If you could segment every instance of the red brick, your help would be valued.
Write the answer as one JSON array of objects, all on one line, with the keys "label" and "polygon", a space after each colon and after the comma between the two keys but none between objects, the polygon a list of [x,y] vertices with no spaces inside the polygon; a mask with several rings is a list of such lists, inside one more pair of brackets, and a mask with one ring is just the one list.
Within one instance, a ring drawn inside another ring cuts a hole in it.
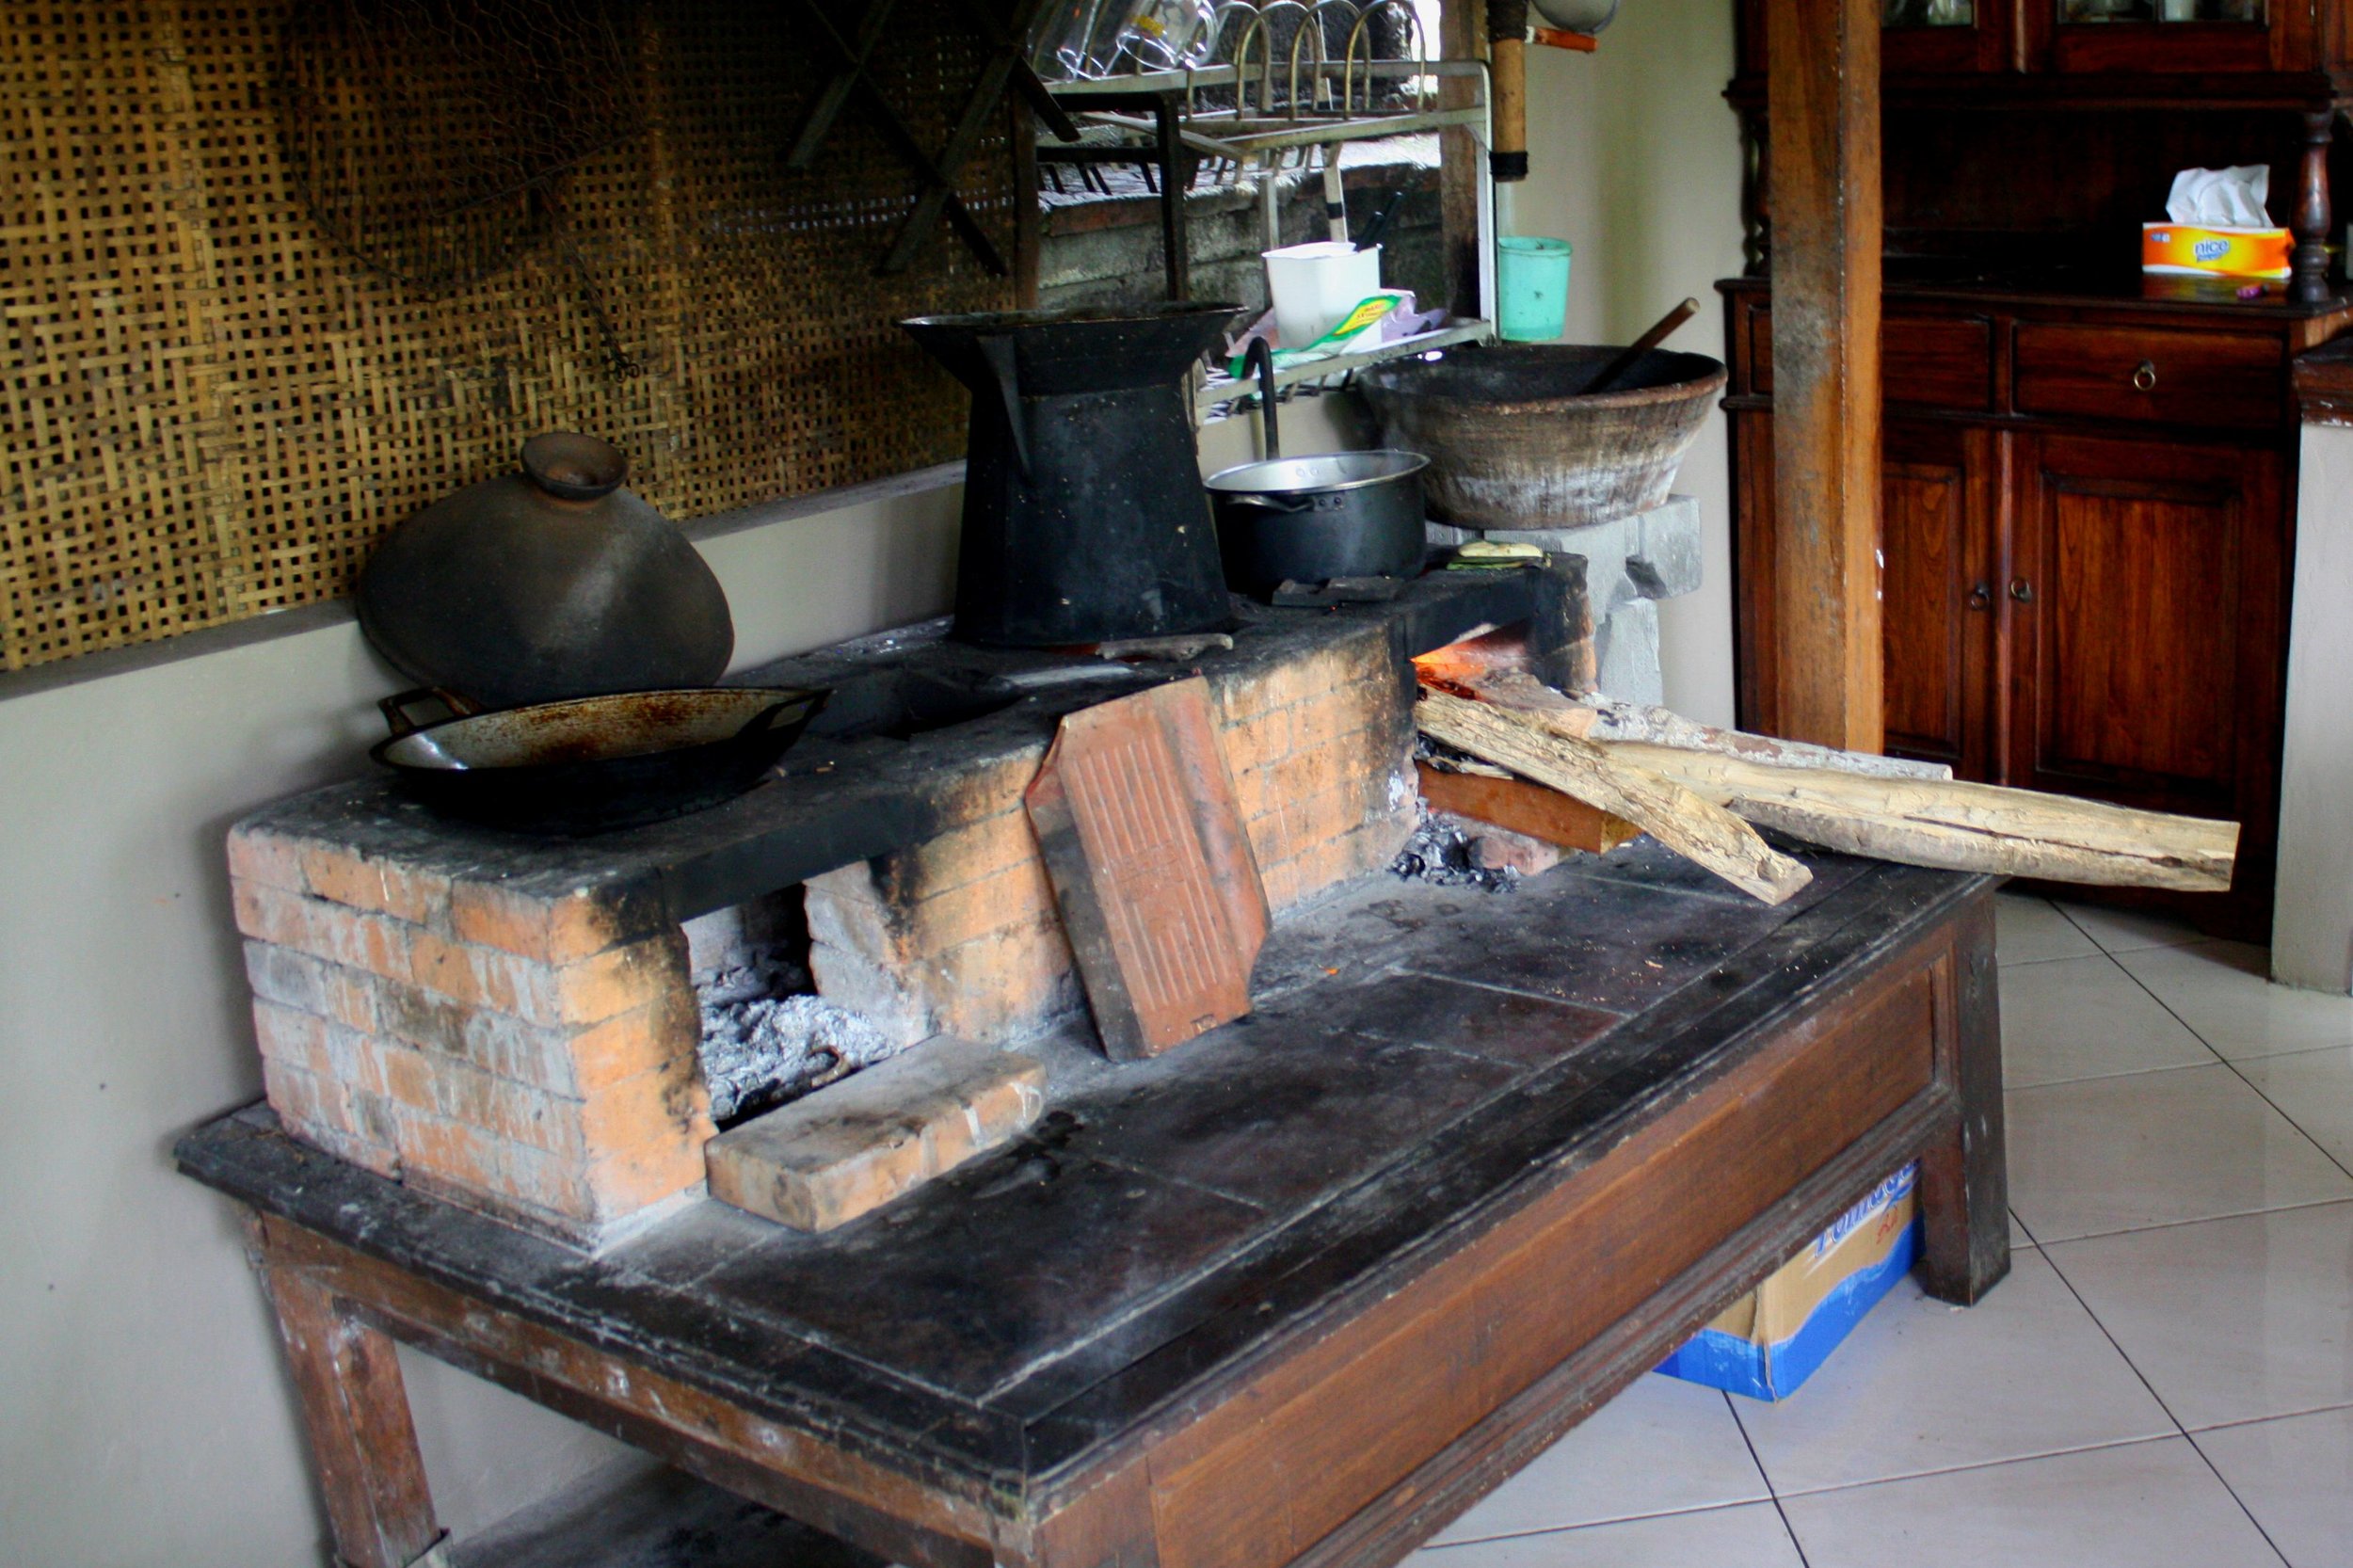
[{"label": "red brick", "polygon": [[459,881],[450,891],[452,928],[459,938],[546,963],[561,964],[599,954],[619,944],[625,935],[605,903],[584,891],[550,901],[512,891],[495,883]]},{"label": "red brick", "polygon": [[567,1233],[579,1234],[594,1217],[583,1174],[578,1164],[506,1140],[482,1128],[424,1113],[403,1116],[398,1147],[404,1180],[429,1191],[440,1188],[459,1200],[500,1213],[519,1213]]},{"label": "red brick", "polygon": [[887,904],[917,901],[982,881],[1039,856],[1036,839],[1026,811],[1016,803],[1014,809],[940,835],[917,847],[887,856],[874,863],[876,888]]},{"label": "red brick", "polygon": [[264,1060],[323,1077],[333,1077],[335,1069],[328,1048],[326,1021],[312,1015],[257,998],[252,1009],[257,1043]]},{"label": "red brick", "polygon": [[383,915],[365,912],[357,908],[315,900],[309,903],[310,952],[337,964],[395,980],[408,980],[412,972],[412,940],[426,934],[421,928]]},{"label": "red brick", "polygon": [[399,1179],[402,1174],[398,1156],[392,1144],[340,1132],[329,1128],[316,1128],[298,1131],[296,1136],[336,1158],[391,1178]]},{"label": "red brick", "polygon": [[310,919],[312,903],[300,895],[257,882],[232,877],[232,904],[237,927],[244,935],[280,946],[312,952]]},{"label": "red brick", "polygon": [[1246,820],[1245,829],[1256,860],[1262,873],[1291,859],[1292,850],[1279,809],[1270,809],[1262,814]]},{"label": "red brick", "polygon": [[883,903],[854,896],[841,896],[812,882],[806,887],[805,905],[811,940],[857,956],[872,964],[888,966],[903,963],[909,950],[900,922]]},{"label": "red brick", "polygon": [[412,973],[417,985],[467,1005],[490,1007],[545,1027],[594,1023],[651,1002],[672,989],[690,988],[683,936],[675,932],[561,966],[545,965],[497,949],[449,940],[421,930],[412,938]]},{"label": "red brick", "polygon": [[577,1125],[590,1158],[635,1148],[669,1139],[687,1141],[697,1149],[714,1134],[708,1094],[696,1064],[689,1060],[600,1089],[577,1109]]},{"label": "red brick", "polygon": [[594,1219],[610,1223],[665,1201],[703,1183],[707,1170],[702,1144],[664,1140],[606,1157],[589,1167],[579,1179],[585,1191],[581,1212]]},{"label": "red brick", "polygon": [[712,1193],[727,1202],[805,1230],[826,1231],[872,1210],[979,1152],[1006,1141],[1034,1119],[1042,1106],[1045,1073],[1039,1062],[963,1040],[934,1040],[734,1129],[715,1141],[708,1153]]},{"label": "red brick", "polygon": [[1221,745],[1229,768],[1237,776],[1276,763],[1290,753],[1293,744],[1294,710],[1287,705],[1225,727],[1221,733]]},{"label": "red brick", "polygon": [[820,996],[865,1018],[889,1038],[901,1044],[911,1044],[939,1032],[924,997],[904,976],[856,954],[820,942],[811,949],[810,967]]},{"label": "red brick", "polygon": [[232,830],[227,839],[228,866],[233,878],[295,893],[305,890],[306,886],[301,870],[298,842],[265,831],[239,827]]},{"label": "red brick", "polygon": [[377,1028],[375,978],[272,943],[249,940],[244,946],[248,982],[255,995],[361,1031]]},{"label": "red brick", "polygon": [[437,921],[447,912],[451,886],[447,877],[381,860],[365,858],[328,845],[309,844],[302,849],[300,856],[304,877],[312,894],[329,902],[421,924]]},{"label": "red brick", "polygon": [[990,1043],[1016,1037],[1081,1004],[1074,956],[1058,920],[1049,917],[958,945],[925,962],[914,971],[914,982],[928,1001],[939,1031]]},{"label": "red brick", "polygon": [[495,1075],[568,1094],[578,1094],[569,1032],[538,1028],[510,1014],[466,1005],[410,985],[380,981],[378,998],[382,1027],[388,1034],[429,1052],[464,1061]]},{"label": "red brick", "polygon": [[691,993],[692,981],[686,959],[686,941],[681,932],[671,932],[555,968],[556,1017],[540,1021],[580,1025],[600,1022],[672,996]]},{"label": "red brick", "polygon": [[564,1049],[569,1063],[570,1092],[585,1096],[628,1079],[698,1061],[700,1015],[690,993],[675,993],[578,1032],[566,1041]]}]

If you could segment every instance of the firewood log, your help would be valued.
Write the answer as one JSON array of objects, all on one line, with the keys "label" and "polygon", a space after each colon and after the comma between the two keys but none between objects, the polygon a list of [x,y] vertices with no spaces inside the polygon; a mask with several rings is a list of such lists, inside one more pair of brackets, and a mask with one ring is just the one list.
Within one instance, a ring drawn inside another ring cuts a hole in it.
[{"label": "firewood log", "polygon": [[2235,824],[2139,810],[2048,793],[1944,779],[1904,777],[1830,767],[1819,759],[1776,761],[1746,744],[1782,744],[1731,731],[1717,732],[1737,743],[1735,755],[1629,741],[1591,741],[1595,711],[1523,676],[1503,675],[1477,684],[1481,703],[1536,731],[1595,745],[1620,767],[1666,778],[1746,820],[1834,850],[1930,867],[2096,885],[2221,892],[2230,887],[2239,829]]},{"label": "firewood log", "polygon": [[1769,765],[1641,743],[1608,743],[1602,747],[1613,760],[1658,773],[1748,821],[1834,850],[1929,867],[2035,877],[2068,883],[2220,892],[2230,888],[2239,831],[2237,824],[2146,811],[2036,792],[1964,782],[1898,779]]},{"label": "firewood log", "polygon": [[1578,738],[1554,733],[1528,714],[1436,692],[1426,692],[1416,706],[1416,720],[1423,733],[1637,824],[1665,845],[1769,905],[1783,903],[1812,880],[1804,865],[1769,848],[1748,824],[1664,776],[1614,761],[1602,748]]}]

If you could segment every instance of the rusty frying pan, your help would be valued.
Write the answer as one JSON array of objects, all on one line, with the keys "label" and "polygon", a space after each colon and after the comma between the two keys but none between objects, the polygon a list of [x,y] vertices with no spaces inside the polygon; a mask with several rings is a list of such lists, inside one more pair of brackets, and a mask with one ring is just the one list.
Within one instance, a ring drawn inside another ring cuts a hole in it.
[{"label": "rusty frying pan", "polygon": [[[393,771],[405,789],[435,811],[519,831],[581,837],[671,818],[719,804],[757,785],[823,707],[827,693],[795,688],[685,688],[617,694],[484,712],[456,695],[430,688],[386,698],[379,704],[393,733],[371,750],[372,759]],[[452,715],[420,727],[409,712],[429,699],[438,700]]]}]

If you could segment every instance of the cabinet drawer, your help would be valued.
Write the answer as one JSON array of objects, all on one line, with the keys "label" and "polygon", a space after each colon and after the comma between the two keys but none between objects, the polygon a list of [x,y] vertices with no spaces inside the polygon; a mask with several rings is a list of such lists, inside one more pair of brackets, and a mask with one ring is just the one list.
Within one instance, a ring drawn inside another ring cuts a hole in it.
[{"label": "cabinet drawer", "polygon": [[[1987,319],[1892,315],[1883,320],[1881,333],[1883,396],[1887,402],[1963,410],[1984,410],[1991,408],[1991,324]],[[1751,354],[1757,392],[1769,394],[1772,389],[1770,312],[1759,310],[1752,318]]]},{"label": "cabinet drawer", "polygon": [[2274,337],[2148,328],[2020,324],[2015,336],[2015,405],[2019,411],[2215,426],[2259,428],[2279,425],[2284,411],[2285,360],[2281,343]]}]

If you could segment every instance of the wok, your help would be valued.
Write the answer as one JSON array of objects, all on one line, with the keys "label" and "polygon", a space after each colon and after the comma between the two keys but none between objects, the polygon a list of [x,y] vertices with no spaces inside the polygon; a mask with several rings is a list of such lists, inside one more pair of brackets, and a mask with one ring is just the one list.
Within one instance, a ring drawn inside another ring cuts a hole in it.
[{"label": "wok", "polygon": [[[520,831],[581,837],[642,824],[709,808],[748,791],[763,777],[823,707],[826,693],[801,688],[685,688],[617,694],[484,712],[456,695],[433,689],[401,694],[379,704],[393,733],[370,752],[414,797],[438,812]],[[408,711],[428,698],[439,700],[454,716],[419,727]]]}]

